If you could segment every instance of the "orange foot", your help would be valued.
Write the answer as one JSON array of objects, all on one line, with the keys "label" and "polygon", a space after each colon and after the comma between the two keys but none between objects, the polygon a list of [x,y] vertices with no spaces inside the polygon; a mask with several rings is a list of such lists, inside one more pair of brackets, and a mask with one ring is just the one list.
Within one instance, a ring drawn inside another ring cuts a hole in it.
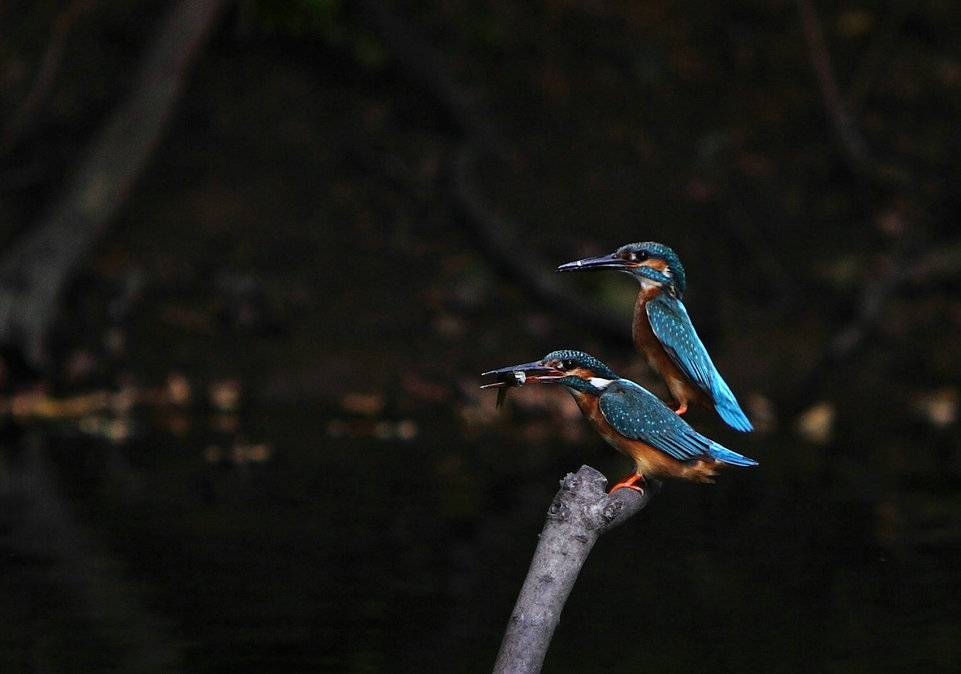
[{"label": "orange foot", "polygon": [[672,403],[672,407],[674,407],[674,410],[677,415],[683,415],[687,411],[688,405],[686,401],[678,402]]},{"label": "orange foot", "polygon": [[646,483],[643,477],[640,473],[636,472],[616,484],[610,489],[608,493],[612,493],[617,490],[623,488],[628,488],[643,493],[644,489],[636,485],[637,482]]}]

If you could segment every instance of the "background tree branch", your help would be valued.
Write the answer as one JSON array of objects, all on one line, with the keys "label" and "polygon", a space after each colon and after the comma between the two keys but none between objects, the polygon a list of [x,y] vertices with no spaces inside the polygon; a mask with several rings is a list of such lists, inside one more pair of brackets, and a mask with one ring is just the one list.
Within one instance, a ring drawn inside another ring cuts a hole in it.
[{"label": "background tree branch", "polygon": [[562,315],[575,315],[593,325],[597,331],[618,341],[630,342],[630,326],[624,317],[598,307],[597,301],[556,278],[555,267],[566,260],[545,261],[524,245],[520,234],[524,229],[518,221],[496,214],[496,204],[490,205],[475,177],[478,161],[491,158],[502,162],[509,154],[502,145],[493,125],[450,74],[446,59],[401,16],[393,12],[380,0],[363,0],[355,6],[369,26],[388,50],[404,76],[434,101],[450,126],[457,130],[462,138],[453,155],[450,168],[449,199],[490,264],[502,271],[533,297],[558,309]]},{"label": "background tree branch", "polygon": [[119,209],[145,167],[163,131],[199,50],[224,5],[224,0],[183,0],[171,9],[152,44],[146,50],[132,93],[107,120],[65,186],[61,197],[40,222],[7,251],[0,263],[0,343],[20,348],[34,363],[45,360],[45,336],[56,314],[58,302],[65,287]]},{"label": "background tree branch", "polygon": [[825,39],[822,26],[812,0],[797,0],[802,31],[810,52],[814,72],[818,82],[828,119],[833,128],[843,153],[852,169],[863,176],[881,184],[899,184],[907,181],[907,174],[898,167],[877,161],[873,156],[865,139],[849,110],[838,84]]},{"label": "background tree branch", "polygon": [[20,140],[37,114],[37,110],[48,98],[58,78],[69,36],[77,21],[91,10],[96,4],[97,0],[76,0],[59,14],[53,26],[50,38],[44,51],[36,78],[30,91],[17,108],[0,135],[0,157],[11,150]]}]

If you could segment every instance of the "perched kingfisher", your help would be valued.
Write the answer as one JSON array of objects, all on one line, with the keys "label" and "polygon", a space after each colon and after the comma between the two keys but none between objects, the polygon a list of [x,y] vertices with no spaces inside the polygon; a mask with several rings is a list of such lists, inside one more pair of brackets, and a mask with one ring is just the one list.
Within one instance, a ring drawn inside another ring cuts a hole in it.
[{"label": "perched kingfisher", "polygon": [[719,373],[695,330],[682,300],[686,287],[685,271],[678,257],[671,248],[657,242],[641,242],[624,245],[611,254],[583,259],[561,265],[556,269],[561,272],[612,269],[628,273],[638,280],[641,285],[634,311],[632,334],[635,347],[664,379],[671,394],[676,401],[676,414],[684,414],[691,402],[715,408],[722,419],[734,429],[745,432],[753,430],[752,425],[740,407],[731,390]]},{"label": "perched kingfisher", "polygon": [[642,491],[636,484],[648,478],[678,478],[704,482],[713,482],[719,468],[725,465],[755,466],[757,461],[736,453],[701,435],[654,395],[636,383],[619,377],[603,363],[586,353],[570,350],[558,350],[550,353],[541,360],[486,372],[483,376],[496,375],[498,380],[481,388],[500,388],[535,383],[552,383],[562,385],[568,389],[584,415],[607,442],[635,462],[635,472],[610,489],[631,488]]}]

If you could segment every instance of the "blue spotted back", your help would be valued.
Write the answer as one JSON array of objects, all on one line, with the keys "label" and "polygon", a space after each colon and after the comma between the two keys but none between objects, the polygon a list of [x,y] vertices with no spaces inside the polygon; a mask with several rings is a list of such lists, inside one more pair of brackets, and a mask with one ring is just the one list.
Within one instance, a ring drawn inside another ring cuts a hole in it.
[{"label": "blue spotted back", "polygon": [[698,433],[655,396],[642,387],[628,380],[618,379],[606,387],[599,399],[600,412],[618,433],[630,439],[643,442],[681,461],[685,461],[712,456],[711,448],[715,443]]},{"label": "blue spotted back", "polygon": [[751,431],[753,427],[740,407],[731,390],[721,376],[696,332],[683,303],[669,294],[662,293],[646,304],[646,311],[652,330],[675,365],[701,390],[714,402],[716,410],[726,423],[739,431]]}]

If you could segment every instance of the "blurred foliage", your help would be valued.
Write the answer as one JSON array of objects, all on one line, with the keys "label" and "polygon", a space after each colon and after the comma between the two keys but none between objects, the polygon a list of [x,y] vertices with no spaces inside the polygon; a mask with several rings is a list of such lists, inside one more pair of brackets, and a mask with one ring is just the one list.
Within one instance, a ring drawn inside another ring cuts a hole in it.
[{"label": "blurred foliage", "polygon": [[254,14],[253,20],[261,31],[268,35],[278,35],[301,39],[316,38],[334,47],[348,51],[364,68],[378,68],[388,60],[388,54],[374,36],[352,19],[345,0],[251,0],[244,5],[252,5],[243,11]]}]

